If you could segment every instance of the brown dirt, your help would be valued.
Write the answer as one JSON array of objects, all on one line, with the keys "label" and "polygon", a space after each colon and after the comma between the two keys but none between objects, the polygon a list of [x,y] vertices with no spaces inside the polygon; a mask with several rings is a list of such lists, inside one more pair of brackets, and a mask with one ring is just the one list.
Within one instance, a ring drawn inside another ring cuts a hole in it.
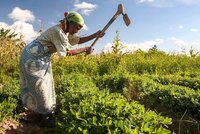
[{"label": "brown dirt", "polygon": [[0,124],[0,134],[49,134],[47,133],[52,134],[56,133],[55,130],[55,128],[40,127],[36,124],[38,123],[28,123],[23,121],[19,121],[12,119],[7,119],[3,121],[4,122]]},{"label": "brown dirt", "polygon": [[24,133],[29,134],[33,134],[33,133],[38,131],[40,128],[36,126],[34,126],[30,124],[28,124],[20,123],[14,120],[8,119],[6,120],[4,120],[0,127],[1,127],[1,129],[0,133],[3,134],[26,134]]}]

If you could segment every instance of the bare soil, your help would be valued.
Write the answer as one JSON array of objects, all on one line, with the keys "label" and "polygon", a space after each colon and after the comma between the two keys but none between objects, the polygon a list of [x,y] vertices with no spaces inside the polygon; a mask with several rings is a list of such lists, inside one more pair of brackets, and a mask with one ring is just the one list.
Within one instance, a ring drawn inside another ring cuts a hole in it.
[{"label": "bare soil", "polygon": [[1,125],[0,123],[0,134],[49,134],[47,133],[51,134],[55,134],[56,132],[55,133],[55,128],[43,127],[38,126],[37,123],[29,123],[25,122],[12,119],[6,119],[6,121],[5,119]]}]

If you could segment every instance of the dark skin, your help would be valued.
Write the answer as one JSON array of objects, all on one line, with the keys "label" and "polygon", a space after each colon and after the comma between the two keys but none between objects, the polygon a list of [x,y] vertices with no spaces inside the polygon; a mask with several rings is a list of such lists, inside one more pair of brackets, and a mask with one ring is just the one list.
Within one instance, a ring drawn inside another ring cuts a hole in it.
[{"label": "dark skin", "polygon": [[[78,25],[77,23],[71,22],[67,22],[67,28],[65,31],[64,29],[62,30],[67,32],[65,33],[70,33],[68,34],[72,35],[76,33],[78,33],[78,31],[82,29],[82,26]],[[69,50],[68,52],[68,56],[71,56],[79,54],[85,52],[86,54],[87,55],[92,53],[93,49],[92,47],[84,47],[86,48],[81,48],[73,50]],[[105,33],[102,33],[100,29],[99,31],[98,31],[95,33],[85,37],[81,37],[78,43],[79,44],[81,44],[91,40],[98,37],[103,37]],[[49,50],[53,53],[57,52],[56,51],[56,48],[54,48],[56,47],[52,48]]]}]

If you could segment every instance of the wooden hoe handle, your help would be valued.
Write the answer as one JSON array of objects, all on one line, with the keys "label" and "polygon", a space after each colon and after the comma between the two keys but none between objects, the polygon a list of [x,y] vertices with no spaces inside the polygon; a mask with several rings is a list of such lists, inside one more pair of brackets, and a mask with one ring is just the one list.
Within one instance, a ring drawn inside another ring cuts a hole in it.
[{"label": "wooden hoe handle", "polygon": [[[102,33],[106,33],[105,32],[108,28],[114,21],[119,15],[123,13],[123,6],[124,5],[120,4],[118,5],[118,9],[116,13],[115,14],[106,25],[102,30]],[[98,41],[99,37],[97,37],[91,45],[92,48],[96,43]]]}]

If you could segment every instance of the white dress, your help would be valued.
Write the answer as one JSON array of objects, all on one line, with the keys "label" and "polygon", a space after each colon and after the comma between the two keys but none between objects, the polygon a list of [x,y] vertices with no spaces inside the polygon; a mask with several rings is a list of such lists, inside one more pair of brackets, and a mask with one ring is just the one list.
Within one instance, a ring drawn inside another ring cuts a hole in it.
[{"label": "white dress", "polygon": [[66,56],[67,52],[67,50],[70,50],[71,45],[73,45],[78,44],[79,40],[78,36],[73,35],[73,36],[66,34],[62,30],[59,25],[57,25],[52,27],[43,33],[35,40],[26,46],[23,50],[20,57],[20,87],[21,91],[20,94],[23,105],[29,109],[33,110],[34,112],[39,113],[45,115],[51,114],[55,109],[56,107],[56,98],[53,78],[51,60],[51,54],[48,48],[49,47],[53,45],[56,47],[59,57],[62,58]]}]

